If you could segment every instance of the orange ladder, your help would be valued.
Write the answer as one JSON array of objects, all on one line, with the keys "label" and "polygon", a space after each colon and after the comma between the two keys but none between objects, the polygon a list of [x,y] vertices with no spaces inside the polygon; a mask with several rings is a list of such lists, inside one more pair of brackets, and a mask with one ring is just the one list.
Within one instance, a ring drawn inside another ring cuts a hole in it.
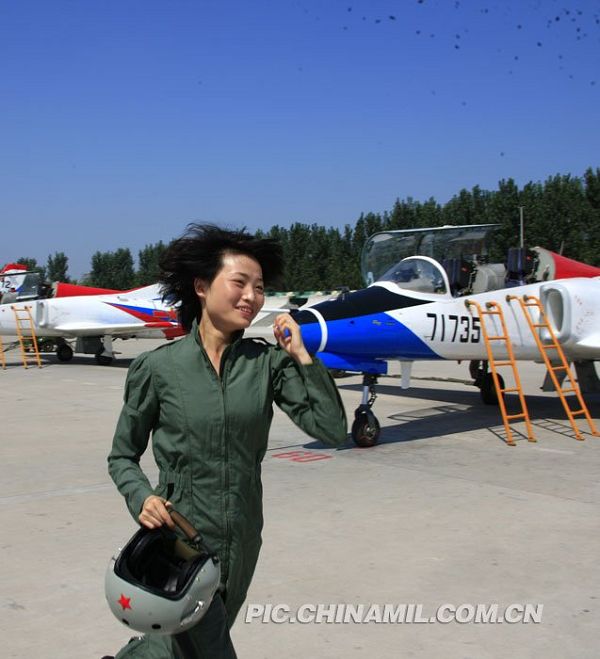
[{"label": "orange ladder", "polygon": [[[515,299],[519,303],[551,378],[577,439],[582,441],[584,438],[575,422],[575,417],[584,415],[593,435],[600,435],[582,397],[580,389],[570,369],[563,350],[547,317],[539,299],[535,296],[525,294],[521,297],[508,295],[506,299],[510,302]],[[550,338],[549,343],[543,343],[540,334],[539,329],[546,329]],[[548,351],[554,351],[560,364],[553,364]],[[535,308],[539,313],[538,322],[535,323],[530,311]],[[580,408],[573,410],[568,402],[576,399]],[[565,377],[559,381],[556,372],[563,372]],[[566,393],[571,393],[575,396],[565,397]],[[564,389],[562,383],[567,385]]]},{"label": "orange ladder", "polygon": [[[30,306],[18,307],[12,304],[11,306],[15,319],[15,323],[17,335],[20,345],[24,368],[28,368],[28,356],[25,343],[25,339],[31,336],[35,359],[39,368],[42,368],[41,359],[37,341],[33,319],[31,315]],[[27,337],[24,333],[28,332]]]},{"label": "orange ladder", "polygon": [[[526,424],[528,441],[536,442],[533,431],[524,395],[522,389],[514,354],[506,326],[504,315],[501,307],[497,302],[491,301],[485,304],[486,310],[475,300],[465,300],[466,308],[475,307],[481,322],[481,328],[488,357],[488,361],[497,395],[505,429],[507,433],[507,445],[515,446],[510,421],[524,420]],[[521,411],[515,414],[507,414],[503,393],[517,393]],[[506,389],[501,383],[497,369],[499,367],[511,367],[515,386]],[[485,317],[495,317],[499,319],[502,330],[501,334],[490,335],[486,326]],[[504,342],[508,358],[500,360],[495,358],[492,347],[492,342]]]}]

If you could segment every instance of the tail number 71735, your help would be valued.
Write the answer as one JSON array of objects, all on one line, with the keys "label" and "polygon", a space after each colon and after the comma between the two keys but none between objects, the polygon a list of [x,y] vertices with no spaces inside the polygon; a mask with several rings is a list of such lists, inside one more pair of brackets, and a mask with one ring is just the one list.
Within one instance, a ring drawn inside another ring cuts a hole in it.
[{"label": "tail number 71735", "polygon": [[427,313],[427,317],[433,320],[433,325],[430,337],[431,341],[441,341],[467,343],[480,343],[481,334],[480,319],[469,315],[463,315],[435,313]]}]

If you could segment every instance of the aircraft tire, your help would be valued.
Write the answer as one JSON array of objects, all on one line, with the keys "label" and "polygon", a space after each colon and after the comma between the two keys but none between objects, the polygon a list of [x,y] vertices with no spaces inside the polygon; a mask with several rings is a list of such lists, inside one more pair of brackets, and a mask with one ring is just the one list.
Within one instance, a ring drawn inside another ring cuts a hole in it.
[{"label": "aircraft tire", "polygon": [[[483,377],[480,392],[482,401],[487,405],[498,405],[498,399],[492,375],[490,372],[486,372]],[[501,388],[504,388],[504,380],[502,376],[498,374],[499,381]]]},{"label": "aircraft tire", "polygon": [[63,362],[67,362],[73,359],[73,349],[66,343],[61,343],[56,350],[56,355],[59,361]]},{"label": "aircraft tire", "polygon": [[380,425],[377,419],[373,413],[369,411],[363,411],[356,414],[351,431],[352,437],[356,445],[362,448],[367,448],[376,445],[378,441],[380,433]]},{"label": "aircraft tire", "polygon": [[55,342],[51,339],[42,338],[38,340],[38,348],[40,353],[49,353],[54,351],[55,347]]}]

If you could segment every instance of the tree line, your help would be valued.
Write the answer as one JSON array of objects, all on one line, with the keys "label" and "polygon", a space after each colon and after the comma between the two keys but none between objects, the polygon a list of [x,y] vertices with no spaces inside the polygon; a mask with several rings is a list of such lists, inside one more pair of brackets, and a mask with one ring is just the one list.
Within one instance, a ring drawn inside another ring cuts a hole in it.
[{"label": "tree line", "polygon": [[[600,266],[600,168],[588,168],[581,178],[569,174],[552,176],[542,182],[529,182],[520,189],[512,178],[500,181],[497,190],[488,191],[476,186],[470,190],[463,189],[445,204],[439,204],[433,197],[423,202],[412,199],[396,200],[391,211],[362,213],[353,225],[347,224],[342,228],[328,228],[315,223],[309,224],[297,222],[287,228],[278,225],[255,233],[260,237],[276,238],[282,245],[285,259],[285,273],[277,289],[288,291],[330,290],[342,286],[359,289],[363,284],[360,274],[360,254],[366,239],[373,233],[386,230],[471,224],[496,223],[500,226],[495,238],[495,259],[502,261],[508,248],[519,244],[519,207],[524,207],[526,244],[530,246],[539,245],[581,261]],[[127,289],[156,282],[158,275],[158,262],[167,245],[161,241],[146,246],[138,252],[137,269],[130,248],[120,248],[115,251],[97,252],[92,256],[91,271],[78,283],[105,288]],[[48,258],[44,273],[49,281],[68,281],[68,259],[61,251]],[[38,267],[35,260],[22,258],[18,260],[32,268]]]}]

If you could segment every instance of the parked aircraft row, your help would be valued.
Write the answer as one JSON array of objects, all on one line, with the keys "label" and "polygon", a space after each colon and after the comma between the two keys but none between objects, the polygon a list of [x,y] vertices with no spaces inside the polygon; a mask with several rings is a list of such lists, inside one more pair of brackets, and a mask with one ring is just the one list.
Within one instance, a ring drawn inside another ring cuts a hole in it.
[{"label": "parked aircraft row", "polygon": [[[375,400],[377,377],[387,374],[389,361],[402,362],[402,387],[410,386],[410,365],[417,360],[471,360],[471,371],[486,403],[493,400],[486,350],[482,336],[481,320],[466,300],[475,301],[484,307],[491,300],[501,304],[516,359],[541,361],[537,345],[517,305],[506,296],[538,296],[568,359],[576,362],[581,385],[598,386],[593,362],[600,359],[600,270],[536,247],[532,254],[523,249],[511,251],[505,264],[489,263],[488,242],[494,225],[463,226],[389,232],[372,235],[363,250],[362,271],[368,288],[352,292],[344,291],[335,299],[301,307],[295,314],[306,344],[329,368],[363,374],[363,397],[355,413],[353,437],[359,445],[376,443],[380,426],[371,409]],[[73,289],[74,296],[29,300],[37,335],[56,338],[58,358],[66,362],[74,355],[69,340],[76,339],[75,350],[94,355],[99,363],[108,364],[113,359],[112,338],[180,337],[175,308],[163,302],[157,285],[124,292],[102,292],[87,297]],[[15,334],[15,322],[10,303],[0,304],[0,334]],[[255,322],[280,309],[265,307]],[[397,260],[404,248],[414,254]]]}]

